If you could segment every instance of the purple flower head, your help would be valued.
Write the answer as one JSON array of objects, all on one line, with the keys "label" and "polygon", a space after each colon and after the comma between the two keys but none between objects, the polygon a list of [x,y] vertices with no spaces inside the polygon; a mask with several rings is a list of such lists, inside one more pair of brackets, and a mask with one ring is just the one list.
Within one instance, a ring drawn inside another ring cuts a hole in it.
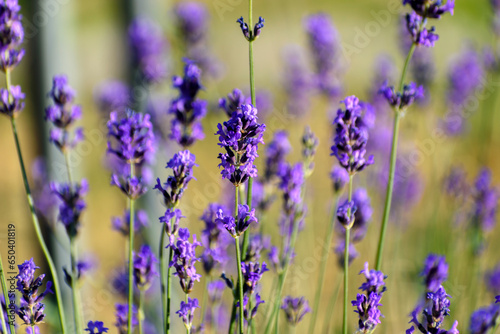
[{"label": "purple flower head", "polygon": [[[244,317],[247,322],[255,317],[257,314],[259,306],[265,302],[257,292],[255,295],[255,302],[251,305],[254,307],[250,310],[248,309],[249,299],[252,296],[250,295],[245,294],[244,297],[243,303],[244,311],[243,310]],[[240,307],[240,304],[238,300],[235,306]]]},{"label": "purple flower head", "polygon": [[264,180],[267,182],[271,181],[275,176],[276,178],[281,164],[285,163],[285,159],[287,155],[288,155],[292,148],[288,138],[288,134],[286,130],[282,130],[274,133],[272,140],[266,145],[265,150],[265,165]]},{"label": "purple flower head", "polygon": [[364,275],[367,281],[362,284],[359,289],[365,292],[365,294],[359,294],[358,292],[356,299],[351,302],[356,308],[355,312],[359,314],[359,331],[365,333],[372,332],[380,322],[380,317],[383,317],[379,309],[381,298],[386,289],[384,281],[386,277],[382,272],[368,269],[368,264],[366,261],[364,269],[359,273]]},{"label": "purple flower head", "polygon": [[302,188],[305,181],[304,168],[302,163],[298,163],[294,165],[286,163],[280,165],[280,170],[277,172],[280,179],[279,188],[282,192],[283,201],[282,210],[282,216],[280,220],[280,231],[281,235],[286,237],[287,244],[290,240],[296,225],[298,225],[299,230],[303,230],[304,220],[304,216],[306,211],[306,207],[302,199]]},{"label": "purple flower head", "polygon": [[61,107],[72,103],[76,95],[76,93],[73,88],[69,85],[68,80],[66,75],[58,75],[53,77],[53,81],[52,88],[48,95],[53,101],[57,105]]},{"label": "purple flower head", "polygon": [[254,25],[253,31],[249,28],[247,23],[245,23],[243,17],[240,17],[236,22],[240,24],[240,27],[245,38],[250,42],[255,40],[259,36],[264,25],[265,20],[261,17],[259,17],[259,21]]},{"label": "purple flower head", "polygon": [[495,303],[500,303],[500,295],[499,295],[494,298],[496,299]]},{"label": "purple flower head", "polygon": [[174,245],[175,237],[179,229],[179,222],[181,218],[184,218],[180,209],[174,209],[168,208],[165,212],[164,216],[160,217],[159,221],[164,224],[164,229],[167,234],[169,238],[169,245],[172,246]]},{"label": "purple flower head", "polygon": [[448,276],[448,264],[447,264],[444,256],[434,255],[436,254],[430,254],[426,259],[424,263],[424,268],[421,274],[424,278],[424,282],[426,286],[426,290],[431,292],[436,291],[447,278]]},{"label": "purple flower head", "polygon": [[306,168],[305,175],[306,177],[310,176],[314,168],[314,156],[316,153],[317,148],[319,144],[319,140],[316,136],[312,131],[309,126],[306,126],[304,132],[302,139],[302,155],[304,160],[305,170]]},{"label": "purple flower head", "polygon": [[227,98],[223,98],[219,99],[219,108],[225,111],[228,117],[231,117],[234,112],[243,104],[245,103],[246,99],[243,93],[238,89],[234,89],[232,92],[227,95]]},{"label": "purple flower head", "polygon": [[476,179],[473,191],[473,207],[471,221],[472,228],[478,229],[484,232],[488,232],[492,230],[496,222],[496,218],[498,207],[499,194],[497,189],[491,185],[491,172],[488,168],[483,168]]},{"label": "purple flower head", "polygon": [[438,19],[444,14],[448,11],[452,16],[454,13],[454,0],[448,0],[444,5],[442,0],[403,0],[403,5],[409,4],[416,14],[417,14],[423,18],[427,18]]},{"label": "purple flower head", "polygon": [[104,327],[104,323],[100,321],[89,321],[85,330],[89,332],[89,334],[101,334],[106,333],[108,332],[108,328]]},{"label": "purple flower head", "polygon": [[188,150],[177,152],[167,163],[166,168],[172,169],[173,174],[167,178],[167,181],[162,185],[159,178],[157,179],[157,183],[154,189],[156,189],[162,193],[164,204],[169,208],[173,208],[177,206],[189,182],[194,178],[192,175],[193,171],[193,167],[198,166],[195,162],[195,156]]},{"label": "purple flower head", "polygon": [[148,160],[153,153],[154,148],[153,144],[154,140],[154,135],[152,129],[152,125],[150,121],[150,115],[137,113],[129,109],[124,117],[119,120],[117,112],[110,112],[110,119],[107,124],[108,130],[108,153],[116,155],[120,159],[128,164],[141,164],[143,161]]},{"label": "purple flower head", "polygon": [[149,83],[153,83],[160,82],[167,77],[167,65],[165,61],[165,52],[167,48],[167,44],[162,35],[161,28],[148,19],[140,18],[133,21],[128,31],[128,37],[135,66],[139,69],[141,76]]},{"label": "purple flower head", "polygon": [[448,331],[441,329],[445,317],[449,315],[450,297],[441,285],[435,292],[428,292],[426,296],[426,300],[422,310],[420,320],[418,318],[417,309],[412,312],[412,318],[409,322],[414,324],[422,333],[440,333],[447,334],[458,333],[457,326],[457,322],[455,322],[451,329]]},{"label": "purple flower head", "polygon": [[249,210],[249,207],[247,205],[243,205],[239,204],[238,207],[238,214],[236,219],[232,216],[226,216],[222,210],[218,211],[216,220],[214,221],[218,224],[222,224],[224,227],[230,234],[233,238],[237,238],[247,230],[251,223],[257,224],[258,222],[255,216],[255,209]]},{"label": "purple flower head", "polygon": [[116,112],[122,113],[131,105],[132,99],[130,87],[125,83],[121,81],[109,81],[101,84],[96,90],[94,95],[94,99],[100,111],[107,115],[113,111],[118,111]]},{"label": "purple flower head", "polygon": [[90,259],[86,259],[77,261],[76,266],[76,275],[73,275],[73,274],[72,270],[68,270],[66,267],[62,267],[65,281],[71,288],[73,279],[75,279],[77,283],[80,279],[81,279],[90,271],[96,267],[96,263],[92,260],[94,259]]},{"label": "purple flower head", "polygon": [[212,304],[218,303],[221,301],[223,293],[227,285],[223,282],[218,280],[219,281],[213,281],[207,284],[207,292],[209,296],[209,299]]},{"label": "purple flower head", "polygon": [[196,308],[199,308],[198,301],[196,298],[192,299],[188,297],[188,298],[187,302],[181,301],[180,305],[180,309],[176,312],[182,320],[186,329],[190,330],[192,326],[192,322],[194,317],[194,312]]},{"label": "purple flower head", "polygon": [[349,181],[349,175],[347,171],[343,168],[338,166],[334,166],[330,174],[330,177],[333,182],[333,189],[336,194],[337,194],[343,190],[345,186]]},{"label": "purple flower head", "polygon": [[26,327],[26,333],[29,334],[41,334],[40,331],[39,327],[37,326],[33,326],[35,327]]},{"label": "purple flower head", "polygon": [[359,99],[354,96],[348,96],[343,102],[345,105],[345,110],[339,108],[334,122],[335,130],[334,144],[332,147],[332,155],[336,156],[341,166],[345,168],[350,174],[363,170],[365,167],[374,163],[373,154],[365,160],[366,146],[368,139],[368,131],[362,124],[360,127],[361,113],[362,109],[359,103]]},{"label": "purple flower head", "polygon": [[244,293],[250,295],[254,293],[257,286],[262,277],[263,273],[269,270],[264,261],[260,266],[259,262],[243,262],[241,270],[242,270],[243,279],[244,283],[243,287]]},{"label": "purple flower head", "polygon": [[284,310],[286,317],[287,321],[291,324],[295,326],[301,321],[306,314],[312,312],[308,304],[308,301],[303,297],[294,298],[290,296],[286,296],[283,300],[282,306],[280,308]]},{"label": "purple flower head", "polygon": [[21,8],[16,0],[9,0],[0,2],[0,49],[1,53],[0,60],[0,68],[5,72],[16,67],[23,57],[24,53],[24,49],[18,50],[18,47],[23,43],[24,37],[24,31],[21,20],[23,16],[19,14]]},{"label": "purple flower head", "polygon": [[221,172],[223,179],[227,179],[236,186],[245,182],[248,178],[257,176],[257,170],[253,163],[257,156],[258,143],[263,143],[263,134],[265,130],[265,125],[257,123],[257,109],[250,104],[245,104],[240,106],[237,112],[233,113],[230,119],[222,124],[218,124],[218,130],[215,135],[219,135],[219,146],[225,149],[225,153],[219,153],[219,158],[222,162],[218,165],[224,169]]},{"label": "purple flower head", "polygon": [[1,113],[9,117],[16,118],[20,112],[24,109],[24,105],[25,94],[21,90],[21,86],[11,86],[10,91],[1,87],[0,92],[0,113]]},{"label": "purple flower head", "polygon": [[398,110],[403,110],[410,106],[416,100],[420,99],[424,97],[424,90],[422,86],[418,86],[413,82],[408,85],[405,85],[402,93],[398,92],[395,92],[395,88],[392,86],[389,87],[385,82],[379,91],[386,99],[390,105]]},{"label": "purple flower head", "polygon": [[469,330],[470,334],[485,334],[495,327],[497,319],[500,314],[500,305],[492,304],[492,305],[485,307],[480,308],[471,314]]},{"label": "purple flower head", "polygon": [[486,272],[485,277],[485,279],[486,285],[489,291],[490,292],[495,295],[500,294],[500,264],[496,264],[498,265],[492,269],[491,270]]},{"label": "purple flower head", "polygon": [[325,13],[318,13],[306,17],[304,24],[305,29],[308,37],[310,52],[314,62],[316,87],[320,92],[328,97],[335,97],[339,95],[340,91],[340,85],[338,82],[338,75],[340,64],[338,61],[341,49],[338,34],[329,15]]},{"label": "purple flower head", "polygon": [[247,251],[247,253],[243,261],[250,262],[255,262],[260,260],[263,250],[269,250],[271,246],[271,241],[269,236],[265,236],[262,234],[259,233],[250,235]]},{"label": "purple flower head", "polygon": [[169,110],[170,114],[174,115],[171,125],[171,133],[170,138],[175,141],[180,145],[184,147],[190,146],[197,140],[203,139],[204,137],[201,121],[205,116],[207,111],[207,101],[203,100],[197,99],[197,95],[202,86],[200,82],[201,71],[197,65],[191,60],[185,59],[186,64],[184,68],[184,77],[173,76],[173,87],[179,91],[179,96],[172,101]]},{"label": "purple flower head", "polygon": [[[334,250],[337,256],[337,262],[340,268],[343,268],[345,259],[345,240],[339,240],[337,245]],[[349,243],[348,256],[349,256],[348,261],[349,266],[359,255],[359,254],[355,247],[353,243]]]},{"label": "purple flower head", "polygon": [[208,12],[206,7],[203,3],[192,1],[185,1],[177,4],[174,9],[177,20],[177,25],[184,40],[191,45],[197,44],[205,39],[208,28]]},{"label": "purple flower head", "polygon": [[205,227],[202,231],[201,239],[204,247],[204,251],[201,258],[205,272],[209,275],[216,265],[222,266],[228,261],[229,257],[226,250],[227,246],[233,241],[226,232],[225,228],[222,223],[223,222],[217,220],[217,213],[221,210],[225,216],[227,209],[223,206],[216,203],[211,203],[205,210],[200,218],[204,222]]},{"label": "purple flower head", "polygon": [[307,62],[302,48],[298,46],[291,46],[286,49],[283,55],[284,66],[282,84],[285,90],[287,98],[287,111],[292,115],[298,117],[305,116],[310,108],[311,106],[311,100],[315,82],[314,81],[314,75],[307,66]]},{"label": "purple flower head", "polygon": [[[130,229],[130,210],[125,209],[122,217],[112,217],[111,222],[112,220],[112,226],[113,230],[120,232],[124,236],[128,236]],[[142,228],[146,228],[148,225],[148,217],[146,211],[142,210],[137,210],[134,220],[134,232],[136,233]]]},{"label": "purple flower head", "polygon": [[337,218],[340,224],[346,229],[350,229],[353,225],[355,222],[355,214],[357,210],[357,208],[354,201],[345,201],[344,204],[340,205],[337,210]]},{"label": "purple flower head", "polygon": [[19,307],[16,308],[16,312],[25,325],[32,326],[42,323],[45,317],[43,299],[48,293],[54,293],[51,289],[52,283],[47,281],[45,291],[39,293],[38,289],[42,286],[45,275],[43,274],[35,278],[35,270],[40,268],[33,263],[33,259],[31,259],[18,266],[20,273],[16,276],[17,282],[17,289],[21,294]]},{"label": "purple flower head", "polygon": [[132,199],[136,199],[146,193],[148,189],[145,185],[142,177],[135,177],[137,176],[132,177],[129,175],[121,176],[116,174],[112,174],[110,184],[116,186],[127,196]]},{"label": "purple flower head", "polygon": [[140,249],[140,251],[135,253],[133,262],[134,270],[134,276],[136,285],[143,291],[147,290],[151,285],[155,277],[158,276],[158,272],[156,268],[158,261],[151,249],[148,245],[143,245]]},{"label": "purple flower head", "polygon": [[[117,327],[118,331],[119,334],[126,334],[127,332],[128,320],[128,304],[116,304],[115,307],[115,315],[116,319],[115,326]],[[133,328],[139,324],[137,314],[137,309],[134,304],[132,310],[132,326]]]},{"label": "purple flower head", "polygon": [[182,290],[186,293],[190,293],[192,291],[195,281],[199,281],[202,276],[196,273],[195,263],[199,261],[200,259],[196,257],[195,250],[197,246],[201,246],[201,243],[196,240],[196,236],[193,234],[193,243],[189,242],[190,233],[187,228],[180,228],[178,234],[178,238],[176,244],[172,246],[173,252],[173,259],[168,266],[174,267],[176,271],[174,275],[178,276]]},{"label": "purple flower head", "polygon": [[469,191],[469,187],[466,179],[467,177],[466,172],[463,168],[459,167],[453,167],[449,173],[446,177],[444,181],[444,189],[447,194],[457,199],[463,198]]},{"label": "purple flower head", "polygon": [[440,37],[435,33],[435,27],[428,29],[424,27],[425,23],[425,19],[413,12],[406,15],[406,24],[407,30],[410,36],[413,43],[419,46],[424,46],[429,48],[434,47],[435,43]]},{"label": "purple flower head", "polygon": [[[362,240],[365,236],[367,231],[368,225],[371,220],[373,209],[372,210],[370,199],[367,192],[365,188],[358,188],[353,194],[352,199],[353,207],[356,210],[352,212],[354,220],[351,229],[351,242],[358,242]],[[339,233],[345,236],[345,228],[341,228],[345,225],[341,221],[347,221],[347,212],[341,211],[341,218],[339,218],[339,222],[341,222],[341,225],[337,225]],[[347,204],[347,200],[343,203]]]},{"label": "purple flower head", "polygon": [[63,223],[70,238],[75,237],[78,233],[80,225],[80,217],[86,206],[86,204],[83,198],[88,193],[88,182],[84,179],[79,183],[81,184],[75,183],[76,184],[62,183],[58,184],[54,182],[50,185],[52,191],[61,201],[59,208],[59,212],[58,219]]}]

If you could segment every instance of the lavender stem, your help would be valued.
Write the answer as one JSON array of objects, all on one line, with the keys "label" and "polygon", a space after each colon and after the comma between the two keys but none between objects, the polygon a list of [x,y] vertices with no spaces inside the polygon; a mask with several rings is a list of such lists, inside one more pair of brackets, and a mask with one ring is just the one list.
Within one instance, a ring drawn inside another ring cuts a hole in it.
[{"label": "lavender stem", "polygon": [[[9,300],[7,287],[4,273],[2,260],[0,255],[0,279],[4,298],[6,307],[8,310],[9,305],[8,300]],[[7,327],[5,322],[5,318],[2,314],[1,318],[1,322],[2,328],[3,333],[7,333]],[[9,321],[10,333],[15,333],[15,328],[13,324]]]},{"label": "lavender stem", "polygon": [[[394,182],[395,170],[396,164],[400,117],[401,117],[399,109],[396,107],[394,111],[394,123],[390,162],[389,177],[386,192],[386,196],[383,216],[377,251],[375,270],[379,271],[381,270],[382,254],[385,240],[386,230],[390,212]],[[406,58],[401,77],[398,90],[400,92],[402,91],[407,70],[412,56],[416,47],[416,43],[413,43]]]},{"label": "lavender stem", "polygon": [[[343,325],[343,334],[347,334],[348,328],[348,313],[347,315],[349,301],[348,294],[348,278],[349,256],[349,250],[350,234],[351,224],[346,227],[345,240],[344,263],[344,290]],[[352,193],[353,175],[351,174],[349,178],[349,183],[348,202],[350,203],[352,200]],[[351,208],[349,207],[347,215],[350,220],[351,212]]]},{"label": "lavender stem", "polygon": [[[236,257],[237,262],[238,278],[238,282],[237,286],[238,290],[238,296],[240,305],[239,310],[239,334],[243,334],[244,326],[244,315],[243,310],[244,312],[243,303],[244,300],[243,295],[243,282],[241,260],[241,255],[239,241],[239,237],[235,237]],[[236,221],[238,218],[238,187],[235,187],[235,211],[234,213]]]},{"label": "lavender stem", "polygon": [[139,293],[138,315],[138,326],[139,334],[143,334],[143,328],[144,310],[144,304],[143,306],[144,300],[144,291],[140,290]]},{"label": "lavender stem", "polygon": [[77,249],[75,239],[74,237],[70,237],[70,256],[72,271],[71,285],[73,305],[73,309],[75,326],[75,330],[77,333],[81,333],[83,326],[81,319],[80,313],[80,309],[79,304],[80,306],[77,284],[78,271],[77,264]]},{"label": "lavender stem", "polygon": [[166,287],[164,269],[165,271],[164,264],[164,250],[165,228],[163,225],[160,239],[159,254],[160,277],[161,289],[161,295],[163,315],[163,325],[164,333],[167,333],[168,329],[167,318],[168,320],[167,311],[167,302]]},{"label": "lavender stem", "polygon": [[[134,238],[134,216],[135,214],[134,209],[135,200],[132,198],[130,198],[130,208],[129,231],[129,248],[128,257],[129,261],[128,270],[128,317],[127,334],[132,334],[133,304],[133,288],[134,284],[133,269],[133,260]],[[133,178],[134,176],[134,163],[130,163],[130,177]]]}]

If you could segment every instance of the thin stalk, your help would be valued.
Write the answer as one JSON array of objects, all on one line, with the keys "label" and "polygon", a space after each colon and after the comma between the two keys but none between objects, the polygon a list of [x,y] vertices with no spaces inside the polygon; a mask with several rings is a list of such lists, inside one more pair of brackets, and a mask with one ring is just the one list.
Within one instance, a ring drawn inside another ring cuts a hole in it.
[{"label": "thin stalk", "polygon": [[[350,232],[351,226],[347,226],[345,233],[345,240],[344,263],[344,294],[343,317],[343,334],[347,334],[348,328],[348,302],[349,304],[348,295],[348,278],[349,256],[349,252]],[[349,203],[352,199],[352,193],[353,175],[350,175],[349,182],[349,186],[348,199]],[[347,215],[349,220],[352,212],[349,207]]]},{"label": "thin stalk", "polygon": [[[186,330],[187,334],[190,334],[191,332],[191,326],[186,326]],[[186,292],[185,297],[185,302],[188,303],[188,295]]]},{"label": "thin stalk", "polygon": [[340,276],[337,280],[336,288],[334,294],[330,300],[330,302],[327,308],[330,314],[325,317],[325,319],[323,329],[323,333],[329,333],[330,324],[332,319],[334,318],[335,312],[334,313],[336,303],[340,289],[341,283]]},{"label": "thin stalk", "polygon": [[167,301],[166,288],[165,275],[164,270],[165,272],[164,255],[164,241],[166,232],[164,227],[162,227],[161,238],[160,236],[159,257],[160,272],[161,292],[161,296],[163,315],[163,325],[164,333],[168,333],[169,326],[168,322],[167,309]]},{"label": "thin stalk", "polygon": [[73,310],[74,315],[75,331],[78,333],[82,333],[83,325],[81,318],[80,311],[80,306],[77,282],[78,277],[77,258],[77,246],[74,237],[70,237],[70,256],[72,269],[71,288],[72,292]]},{"label": "thin stalk", "polygon": [[171,301],[171,286],[172,288],[171,279],[171,270],[170,263],[173,259],[173,252],[172,247],[169,247],[169,254],[167,272],[167,333],[170,333],[170,321]]},{"label": "thin stalk", "polygon": [[[0,255],[0,277],[1,285],[4,297],[6,308],[6,310],[8,313],[10,300],[5,277],[4,273],[2,259]],[[7,326],[5,321],[5,317],[2,315],[0,316],[1,320],[2,329],[3,333],[7,333]],[[10,333],[14,334],[15,332],[15,328],[13,324],[9,321]]]},{"label": "thin stalk", "polygon": [[[57,271],[42,234],[39,222],[34,206],[34,204],[27,176],[19,142],[15,118],[11,118],[12,129],[21,170],[27,199],[30,210],[32,220],[36,235],[48,264],[50,272],[52,276],[60,321],[61,330],[63,334],[67,333],[65,316],[63,307],[59,281],[57,274]],[[9,71],[6,71],[6,77],[9,78]],[[8,87],[10,86],[9,79],[7,79]]]},{"label": "thin stalk", "polygon": [[[132,334],[133,330],[132,328],[133,310],[133,289],[134,285],[133,270],[133,260],[134,238],[134,217],[135,213],[134,209],[135,200],[132,198],[130,198],[130,206],[129,229],[129,248],[128,257],[129,261],[128,270],[128,319],[127,334]],[[134,163],[130,163],[130,177],[133,178],[134,176]]]},{"label": "thin stalk", "polygon": [[243,310],[244,312],[243,303],[244,300],[243,295],[243,280],[241,266],[241,258],[239,242],[239,237],[235,238],[236,254],[238,270],[238,285],[239,301],[240,305],[239,310],[239,334],[243,334],[244,326],[244,317]]},{"label": "thin stalk", "polygon": [[313,309],[309,329],[309,333],[314,333],[318,312],[320,301],[322,295],[322,291],[326,269],[326,265],[328,261],[328,257],[330,252],[331,241],[333,237],[334,227],[335,226],[336,210],[338,203],[338,196],[337,199],[334,199],[332,204],[335,203],[332,209],[331,219],[328,228],[325,239],[321,261],[320,274],[318,280]]},{"label": "thin stalk", "polygon": [[141,289],[139,292],[139,296],[138,315],[138,326],[139,334],[143,334],[143,330],[144,310],[144,293]]},{"label": "thin stalk", "polygon": [[[384,245],[387,226],[391,207],[396,163],[399,132],[400,118],[401,117],[400,110],[396,108],[394,114],[393,134],[391,152],[388,184],[386,190],[386,195],[381,229],[379,239],[377,251],[376,264],[375,268],[378,272],[381,270],[382,254]],[[409,51],[404,64],[399,84],[398,91],[401,92],[403,88],[406,75],[409,64],[416,47],[416,43],[413,43]]]},{"label": "thin stalk", "polygon": [[233,329],[236,317],[236,300],[234,300],[232,307],[230,321],[229,329],[228,330],[228,334],[232,334],[233,333]]},{"label": "thin stalk", "polygon": [[63,153],[65,161],[66,167],[68,174],[68,179],[70,186],[71,187],[73,183],[72,173],[71,172],[69,160],[69,153],[68,151],[64,151]]}]

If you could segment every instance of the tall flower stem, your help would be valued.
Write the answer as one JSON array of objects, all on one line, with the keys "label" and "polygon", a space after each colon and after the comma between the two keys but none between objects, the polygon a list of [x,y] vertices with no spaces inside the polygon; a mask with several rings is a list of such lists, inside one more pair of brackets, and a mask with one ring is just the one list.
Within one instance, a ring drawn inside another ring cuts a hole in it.
[{"label": "tall flower stem", "polygon": [[335,312],[334,313],[336,303],[340,289],[341,283],[341,277],[338,277],[336,287],[328,305],[327,310],[330,314],[326,316],[325,317],[323,328],[323,333],[330,333],[330,328],[331,320],[334,318]]},{"label": "tall flower stem", "polygon": [[[244,313],[243,300],[244,302],[243,293],[243,278],[242,274],[241,255],[239,241],[239,237],[235,237],[236,257],[237,262],[238,278],[238,284],[237,284],[239,304],[240,304],[239,309],[239,334],[243,334],[244,328]],[[238,218],[238,187],[235,187],[235,211],[234,213],[236,221]]]},{"label": "tall flower stem", "polygon": [[73,180],[70,166],[69,159],[69,153],[68,151],[64,151],[63,153],[65,161],[65,163],[68,175],[68,179],[70,186],[71,187],[73,183]]},{"label": "tall flower stem", "polygon": [[[348,328],[348,302],[349,304],[348,295],[348,279],[349,257],[349,250],[350,234],[350,230],[352,226],[347,226],[345,233],[345,239],[344,262],[344,294],[343,317],[343,334],[347,334]],[[350,175],[349,182],[348,201],[351,202],[352,198],[352,193],[353,175]],[[351,215],[351,210],[349,207],[347,215],[349,220]]]},{"label": "tall flower stem", "polygon": [[164,247],[165,234],[166,234],[164,225],[162,226],[162,230],[160,238],[159,255],[160,276],[161,292],[161,296],[163,316],[163,332],[168,334],[169,326],[169,318],[167,314],[167,300],[166,287],[167,285],[165,279],[165,275],[164,271],[165,271],[164,251],[165,245]]},{"label": "tall flower stem", "polygon": [[[256,107],[255,82],[254,77],[254,68],[253,45],[253,40],[249,40],[249,70],[250,90],[252,105]],[[253,180],[251,177],[248,179],[247,196],[247,205],[251,211],[252,203]],[[243,238],[242,257],[246,256],[249,240],[249,232],[245,230]],[[249,27],[253,27],[253,0],[249,0]]]},{"label": "tall flower stem", "polygon": [[143,334],[143,330],[144,310],[144,291],[140,290],[139,292],[139,296],[138,315],[138,326],[139,334]]},{"label": "tall flower stem", "polygon": [[[191,333],[191,326],[187,326],[186,329],[186,333],[189,334]],[[188,303],[188,295],[186,292],[185,297],[185,302]]]},{"label": "tall flower stem", "polygon": [[[387,226],[390,212],[394,182],[395,171],[397,156],[397,151],[399,132],[400,121],[401,117],[400,111],[397,107],[394,111],[394,119],[392,143],[391,150],[390,161],[389,176],[386,191],[384,210],[377,251],[375,270],[380,271],[382,262],[382,254],[384,245]],[[398,91],[400,92],[403,90],[404,82],[409,64],[416,47],[416,43],[413,43],[406,58],[399,84]]]},{"label": "tall flower stem", "polygon": [[78,284],[77,280],[78,278],[77,255],[77,246],[74,237],[70,237],[70,255],[72,271],[71,285],[73,305],[74,320],[75,326],[75,333],[82,333],[83,325],[80,314],[80,305],[78,291]]},{"label": "tall flower stem", "polygon": [[328,261],[328,256],[330,252],[331,246],[331,241],[333,237],[336,215],[336,211],[338,204],[338,195],[337,198],[332,201],[334,205],[332,209],[332,213],[330,223],[328,227],[325,239],[321,261],[320,274],[319,274],[313,309],[309,329],[309,333],[314,333],[320,300],[322,295],[322,291],[326,269],[326,265]]},{"label": "tall flower stem", "polygon": [[[4,298],[7,312],[9,308],[9,296],[8,298],[9,293],[7,289],[7,285],[6,282],[5,277],[2,260],[0,255],[0,279]],[[2,314],[0,314],[1,322],[2,329],[3,333],[7,333],[7,326],[5,320],[5,316]],[[13,324],[9,321],[10,333],[15,333],[15,328]],[[3,309],[2,312],[3,314]]]},{"label": "tall flower stem", "polygon": [[[35,210],[34,203],[29,185],[18,137],[16,122],[16,118],[11,118],[11,124],[18,157],[21,169],[25,191],[36,235],[48,264],[52,276],[60,321],[61,330],[63,334],[67,333],[66,322],[59,281],[56,268],[47,246],[43,238],[37,214]],[[10,86],[9,71],[6,71],[7,86],[10,91]]]},{"label": "tall flower stem", "polygon": [[[129,237],[129,248],[128,257],[129,261],[128,268],[128,318],[127,333],[132,334],[133,304],[133,289],[134,285],[133,268],[133,260],[134,238],[134,209],[135,200],[130,197]],[[134,163],[130,163],[130,177],[133,178],[135,172]]]}]

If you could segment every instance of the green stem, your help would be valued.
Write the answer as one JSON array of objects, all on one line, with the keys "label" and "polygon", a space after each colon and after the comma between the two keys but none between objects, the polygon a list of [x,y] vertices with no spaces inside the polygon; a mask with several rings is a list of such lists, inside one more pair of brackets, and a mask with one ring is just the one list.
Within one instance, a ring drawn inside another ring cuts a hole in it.
[{"label": "green stem", "polygon": [[326,270],[326,266],[331,247],[331,241],[333,237],[336,215],[336,210],[338,203],[338,196],[337,200],[331,201],[336,204],[333,206],[332,211],[330,223],[325,237],[325,241],[321,261],[320,274],[318,280],[314,303],[313,312],[311,317],[309,329],[309,333],[314,333],[318,312],[320,301],[322,295],[322,291]]},{"label": "green stem", "polygon": [[139,296],[138,315],[138,326],[139,334],[141,334],[143,333],[143,329],[144,311],[144,293],[141,289],[139,292]]},{"label": "green stem", "polygon": [[[66,324],[59,281],[56,268],[43,237],[37,215],[34,206],[34,204],[27,176],[19,142],[15,118],[11,118],[12,129],[21,170],[27,199],[31,214],[32,220],[36,235],[48,264],[50,272],[52,276],[56,298],[61,328],[63,334],[67,333]],[[9,78],[9,71],[6,71],[6,77]],[[8,85],[9,88],[9,79],[7,79]]]},{"label": "green stem", "polygon": [[243,303],[244,300],[243,295],[243,280],[241,267],[241,258],[239,242],[239,237],[235,238],[236,255],[238,270],[238,290],[240,307],[239,308],[239,334],[243,334],[244,326],[244,315],[243,310],[244,312]]},{"label": "green stem", "polygon": [[[388,185],[387,183],[385,202],[382,222],[378,245],[375,270],[379,271],[381,270],[382,258],[382,254],[384,245],[387,226],[390,212],[394,182],[395,171],[397,155],[397,149],[399,133],[400,117],[401,117],[400,110],[396,108],[394,114],[393,134],[391,152]],[[416,47],[416,43],[413,43],[409,51],[404,64],[402,74],[400,79],[398,91],[402,92],[407,71],[409,64]]]},{"label": "green stem", "polygon": [[[128,270],[128,317],[127,334],[132,334],[133,330],[132,328],[133,310],[133,289],[134,285],[133,268],[133,261],[134,239],[134,217],[135,213],[134,209],[135,200],[130,197],[129,237],[129,245],[128,260],[129,258]],[[130,177],[133,178],[134,176],[134,163],[130,163]]]},{"label": "green stem", "polygon": [[[186,326],[186,333],[189,334],[191,333],[191,326]],[[185,303],[188,303],[188,295],[186,292],[185,297]]]},{"label": "green stem", "polygon": [[73,180],[70,166],[69,161],[69,152],[67,151],[66,150],[63,154],[64,156],[66,167],[68,174],[68,179],[70,186],[71,188],[73,184]]},{"label": "green stem", "polygon": [[[348,328],[348,302],[349,304],[348,295],[348,278],[349,256],[349,251],[350,233],[351,225],[346,227],[345,234],[345,239],[344,262],[344,294],[343,317],[343,334],[347,334]],[[348,201],[351,202],[352,198],[353,175],[350,175],[349,184]],[[349,207],[347,215],[350,221],[351,211]]]},{"label": "green stem", "polygon": [[[10,300],[5,277],[2,260],[1,255],[0,257],[0,277],[1,285],[4,297],[6,308],[6,312],[8,312],[9,308]],[[2,329],[3,333],[7,333],[7,327],[4,316],[0,316],[1,320]],[[13,324],[9,321],[10,333],[15,333],[15,328]]]},{"label": "green stem", "polygon": [[167,321],[167,334],[170,333],[170,324],[171,298],[171,290],[172,286],[171,281],[171,268],[169,264],[173,259],[173,252],[172,247],[169,247],[169,254],[167,270]]},{"label": "green stem", "polygon": [[231,312],[230,323],[228,331],[228,334],[232,334],[233,333],[233,329],[236,317],[236,299],[233,303]]},{"label": "green stem", "polygon": [[330,302],[326,310],[330,313],[325,318],[323,329],[323,333],[330,333],[330,329],[329,331],[331,321],[334,317],[335,313],[334,312],[335,306],[338,296],[340,289],[341,283],[340,276],[337,280],[336,289],[334,290],[334,294],[331,299],[330,297]]},{"label": "green stem", "polygon": [[74,237],[70,237],[70,256],[72,269],[71,288],[72,292],[73,308],[75,328],[76,333],[81,333],[83,326],[80,313],[80,302],[78,290],[78,283],[77,252],[77,246]]},{"label": "green stem", "polygon": [[159,251],[160,278],[161,288],[161,296],[163,315],[163,325],[164,333],[168,333],[167,320],[168,319],[167,312],[167,306],[166,308],[167,303],[166,288],[165,275],[164,251],[165,245],[164,247],[165,234],[166,234],[164,226],[162,226],[161,233]]}]

